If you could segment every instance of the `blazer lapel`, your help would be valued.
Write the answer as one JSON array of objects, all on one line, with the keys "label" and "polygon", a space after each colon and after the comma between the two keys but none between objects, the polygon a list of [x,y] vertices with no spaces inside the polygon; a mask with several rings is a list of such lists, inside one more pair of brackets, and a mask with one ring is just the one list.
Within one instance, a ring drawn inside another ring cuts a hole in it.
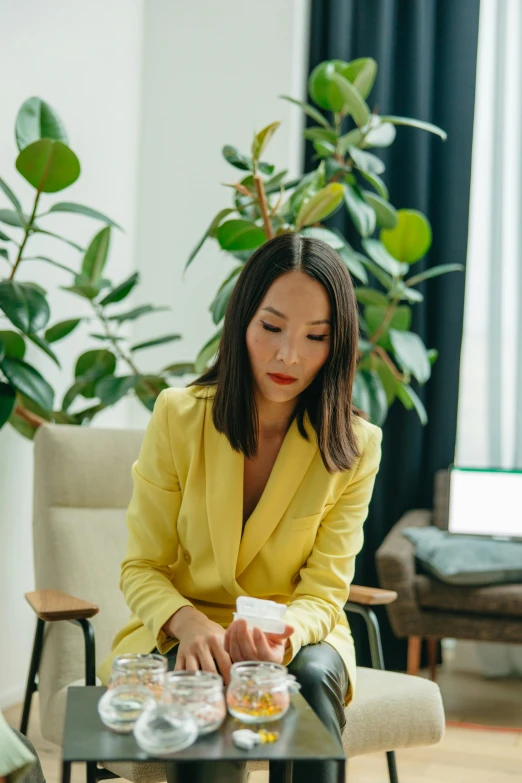
[{"label": "blazer lapel", "polygon": [[[307,415],[305,418],[305,427],[310,437],[309,441],[304,440],[299,432],[296,419],[293,421],[284,440],[264,491],[254,511],[246,524],[240,544],[236,570],[235,574],[236,578],[245,570],[266,542],[278,524],[298,489],[317,451],[316,435]],[[241,491],[239,495],[241,502],[239,513],[240,526],[242,521],[243,475],[244,461],[241,471]]]},{"label": "blazer lapel", "polygon": [[224,588],[234,597],[245,593],[235,580],[235,574],[242,529],[243,482],[244,464],[243,455],[233,450],[226,436],[216,430],[212,418],[212,405],[208,404],[205,411],[204,438],[207,515],[212,546],[219,575]]}]

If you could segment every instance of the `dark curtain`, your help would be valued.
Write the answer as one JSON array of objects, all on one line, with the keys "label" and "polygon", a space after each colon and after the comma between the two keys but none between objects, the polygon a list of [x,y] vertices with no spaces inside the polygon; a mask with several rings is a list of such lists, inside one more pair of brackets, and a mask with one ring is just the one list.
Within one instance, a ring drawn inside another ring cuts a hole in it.
[{"label": "dark curtain", "polygon": [[[433,122],[448,132],[447,142],[419,130],[399,126],[393,146],[378,152],[387,166],[383,177],[390,190],[390,201],[395,207],[419,209],[427,215],[433,227],[433,244],[428,256],[414,267],[418,271],[444,263],[456,262],[465,264],[466,257],[479,9],[479,0],[312,0],[309,72],[324,59],[350,60],[364,56],[374,57],[379,67],[376,83],[368,99],[371,110],[377,106],[380,113],[406,116]],[[432,507],[434,472],[453,462],[456,429],[459,367],[463,320],[464,274],[454,273],[423,283],[424,302],[413,306],[412,330],[420,334],[427,346],[440,352],[430,380],[423,389],[416,388],[428,411],[429,423],[423,428],[414,412],[408,412],[398,403],[393,404],[384,427],[383,457],[366,526],[365,545],[357,561],[355,583],[378,586],[374,555],[384,537],[407,509]],[[384,610],[379,613],[387,669],[405,669],[406,641],[394,638]],[[369,665],[369,650],[361,623],[350,617],[360,665]],[[340,210],[331,220],[351,241],[355,237],[345,210]],[[314,151],[307,143],[306,169],[315,168]]]}]

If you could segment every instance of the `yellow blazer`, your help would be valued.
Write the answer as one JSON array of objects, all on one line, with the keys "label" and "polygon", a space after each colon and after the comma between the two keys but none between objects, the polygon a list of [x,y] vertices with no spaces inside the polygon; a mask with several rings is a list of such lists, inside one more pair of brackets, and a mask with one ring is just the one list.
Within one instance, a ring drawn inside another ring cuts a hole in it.
[{"label": "yellow blazer", "polygon": [[348,598],[356,557],[363,544],[363,528],[380,459],[381,430],[359,418],[355,423],[361,456],[351,470],[331,475],[325,470],[309,418],[304,418],[310,441],[304,441],[294,420],[284,440],[263,495],[242,532],[244,457],[232,449],[226,437],[215,429],[211,415],[213,389],[192,387],[167,389],[159,395],[133,473],[134,490],[127,516],[129,535],[127,550],[122,566],[120,587],[133,614],[128,624],[116,635],[111,656],[100,666],[99,675],[103,683],[109,679],[112,657],[127,652],[149,653],[156,647],[164,655],[177,643],[162,631],[162,626],[180,607],[191,605],[225,628],[231,623],[237,597],[244,594],[288,604],[287,621],[295,628],[285,662],[292,660],[302,646],[325,640],[339,652],[346,666],[351,684],[347,702],[352,698],[355,681],[355,658],[353,641],[343,609]]}]

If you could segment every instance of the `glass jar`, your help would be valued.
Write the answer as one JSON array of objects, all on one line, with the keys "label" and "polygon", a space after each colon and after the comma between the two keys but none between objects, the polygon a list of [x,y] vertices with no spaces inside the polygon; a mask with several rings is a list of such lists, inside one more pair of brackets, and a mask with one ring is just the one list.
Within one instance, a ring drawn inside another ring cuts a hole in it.
[{"label": "glass jar", "polygon": [[157,699],[161,696],[163,692],[168,665],[168,659],[158,654],[125,654],[113,658],[112,670],[108,685],[109,689],[125,684],[140,685],[147,687]]},{"label": "glass jar", "polygon": [[130,733],[133,729],[147,702],[154,702],[154,698],[149,689],[142,685],[137,684],[125,683],[107,689],[98,702],[98,712],[103,723],[112,730],[118,733]]},{"label": "glass jar", "polygon": [[155,757],[167,757],[193,744],[198,736],[198,728],[196,722],[189,711],[172,702],[165,693],[165,696],[159,700],[150,699],[141,713],[134,728],[134,735],[138,746],[149,755]]},{"label": "glass jar", "polygon": [[175,671],[167,675],[166,685],[167,697],[174,703],[184,707],[192,714],[197,724],[200,736],[211,733],[220,727],[226,716],[226,709],[222,677],[218,674],[202,671]]},{"label": "glass jar", "polygon": [[289,674],[287,668],[281,665],[267,662],[242,662],[231,665],[231,681],[227,691],[226,699],[229,712],[234,717],[248,723],[263,723],[278,720],[284,716],[290,706],[290,693],[298,692],[300,686],[293,675]]}]

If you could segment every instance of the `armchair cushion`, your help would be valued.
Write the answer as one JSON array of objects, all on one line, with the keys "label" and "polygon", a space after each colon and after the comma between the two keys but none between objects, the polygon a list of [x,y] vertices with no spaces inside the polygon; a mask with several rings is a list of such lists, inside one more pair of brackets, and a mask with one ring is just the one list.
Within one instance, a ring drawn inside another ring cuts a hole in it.
[{"label": "armchair cushion", "polygon": [[424,528],[405,528],[402,534],[415,545],[415,558],[422,572],[450,585],[469,586],[517,583],[522,583],[522,542],[493,540],[494,539],[454,535],[432,526]]},{"label": "armchair cushion", "polygon": [[500,585],[485,587],[468,587],[448,585],[422,575],[416,575],[415,580],[415,589],[419,605],[424,609],[435,609],[439,611],[487,616],[522,617],[522,584]]}]

